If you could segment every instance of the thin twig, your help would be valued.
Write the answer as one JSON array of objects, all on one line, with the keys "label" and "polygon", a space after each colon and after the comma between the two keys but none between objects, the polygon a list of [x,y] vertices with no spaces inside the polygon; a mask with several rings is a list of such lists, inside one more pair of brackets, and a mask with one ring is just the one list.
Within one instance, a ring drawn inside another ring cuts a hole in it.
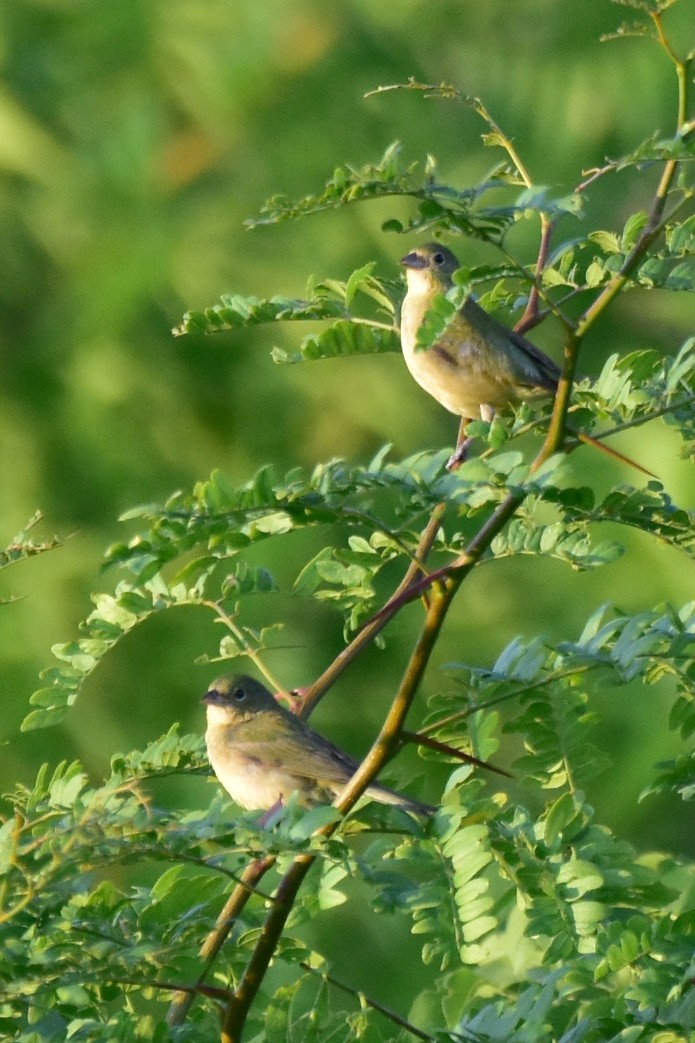
[{"label": "thin twig", "polygon": [[[301,715],[306,718],[347,667],[361,652],[366,646],[372,643],[387,623],[389,618],[380,618],[378,613],[367,622],[353,639],[335,658],[322,674],[309,686],[302,690],[303,710]],[[446,508],[446,504],[437,504],[421,536],[416,552],[407,570],[390,599],[389,603],[396,599],[413,585],[418,575],[426,574],[425,561],[440,529],[442,518]],[[429,586],[425,586],[421,594],[426,594]]]},{"label": "thin twig", "polygon": [[581,666],[575,666],[568,670],[559,669],[548,674],[544,678],[530,682],[511,691],[497,695],[468,706],[464,709],[448,715],[421,727],[418,734],[422,735],[457,722],[485,709],[509,701],[529,692],[542,688],[562,678],[582,674],[606,665],[603,662]]},{"label": "thin twig", "polygon": [[245,655],[249,658],[275,691],[287,694],[266,666],[262,658],[245,637],[242,629],[238,626],[233,618],[222,606],[222,601],[206,601],[202,603],[213,609],[217,615],[219,621],[223,623],[232,634],[238,645],[242,648]]},{"label": "thin twig", "polygon": [[440,741],[418,732],[413,732],[401,730],[401,740],[423,746],[446,755],[470,765],[487,770],[508,778],[512,777],[510,773],[490,763]]},{"label": "thin twig", "polygon": [[313,967],[305,961],[301,961],[300,967],[313,975],[320,977],[323,981],[353,997],[361,1004],[370,1007],[415,1037],[428,1043],[436,1043],[435,1037],[417,1028],[397,1014],[377,1001],[372,999],[363,992],[354,988],[339,980],[327,972]]},{"label": "thin twig", "polygon": [[540,300],[539,284],[549,255],[550,245],[554,223],[545,214],[541,213],[541,236],[535,268],[535,280],[532,284],[524,313],[514,327],[515,332],[522,334],[536,326],[549,314],[548,310],[541,313],[539,308]]}]

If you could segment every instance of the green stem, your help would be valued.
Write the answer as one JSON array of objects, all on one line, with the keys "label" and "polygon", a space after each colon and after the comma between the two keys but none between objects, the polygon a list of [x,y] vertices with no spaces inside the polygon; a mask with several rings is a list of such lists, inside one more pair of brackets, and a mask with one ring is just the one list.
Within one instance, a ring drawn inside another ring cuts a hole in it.
[{"label": "green stem", "polygon": [[265,665],[262,658],[258,652],[247,640],[242,629],[238,627],[232,616],[228,614],[222,606],[222,601],[206,601],[201,602],[206,606],[212,608],[218,617],[218,621],[223,623],[232,634],[238,645],[243,649],[244,653],[253,663],[275,692],[288,694]]}]

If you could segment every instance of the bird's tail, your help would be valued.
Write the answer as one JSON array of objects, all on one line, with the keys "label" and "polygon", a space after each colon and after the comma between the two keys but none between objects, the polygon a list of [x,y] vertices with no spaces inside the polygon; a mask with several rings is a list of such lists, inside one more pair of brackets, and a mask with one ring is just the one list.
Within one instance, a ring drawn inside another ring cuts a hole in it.
[{"label": "bird's tail", "polygon": [[653,478],[658,478],[658,476],[637,462],[607,445],[603,442],[584,433],[576,431],[570,428],[566,428],[567,433],[579,441],[592,447],[608,455],[614,459],[638,470],[644,474]]}]

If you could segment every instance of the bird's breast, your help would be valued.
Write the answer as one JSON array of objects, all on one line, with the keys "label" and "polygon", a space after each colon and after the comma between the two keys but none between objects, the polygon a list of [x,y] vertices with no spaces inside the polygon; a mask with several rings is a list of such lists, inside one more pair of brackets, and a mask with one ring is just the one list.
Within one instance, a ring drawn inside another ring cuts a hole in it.
[{"label": "bird's breast", "polygon": [[209,761],[218,780],[233,800],[246,810],[269,809],[280,801],[284,803],[295,790],[300,790],[300,799],[312,796],[315,785],[305,778],[292,773],[279,754],[274,754],[272,740],[264,744],[256,742],[230,741],[223,729],[211,728],[205,733]]}]

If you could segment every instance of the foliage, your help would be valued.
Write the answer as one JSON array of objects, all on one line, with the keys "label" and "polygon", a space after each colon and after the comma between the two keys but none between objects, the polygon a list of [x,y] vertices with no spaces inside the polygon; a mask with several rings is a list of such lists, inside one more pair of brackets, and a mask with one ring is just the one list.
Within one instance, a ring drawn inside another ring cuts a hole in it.
[{"label": "foliage", "polygon": [[[416,168],[392,145],[377,164],[337,168],[322,190],[297,201],[274,196],[251,225],[271,225],[366,201],[405,200],[413,216],[384,220],[384,231],[475,236],[496,248],[499,264],[462,268],[449,298],[435,302],[425,339],[435,340],[470,287],[493,282],[481,300],[523,309],[526,327],[554,315],[566,330],[567,387],[540,420],[526,408],[473,429],[483,452],[451,474],[444,451],[424,451],[398,461],[386,445],[365,465],[335,459],[283,474],[267,465],[240,483],[217,471],[189,491],[127,511],[122,519],[135,530],[106,554],[107,584],[73,640],[53,647],[57,665],[46,671],[23,728],[32,732],[64,721],[86,681],[135,630],[175,608],[202,610],[224,630],[214,660],[249,660],[281,692],[270,666],[289,604],[329,606],[342,619],[344,646],[320,677],[297,695],[307,713],[366,647],[385,644],[392,619],[409,628],[409,661],[383,667],[395,694],[378,738],[335,808],[302,809],[292,801],[265,819],[232,809],[218,793],[202,811],[169,806],[171,781],[208,774],[203,739],[174,727],[144,748],[115,756],[103,781],[95,785],[79,760],[42,769],[33,785],[15,787],[0,827],[0,1030],[21,1043],[55,1040],[270,1039],[535,1041],[684,1041],[694,1034],[692,864],[644,843],[638,850],[601,822],[587,795],[596,776],[612,767],[611,752],[596,738],[603,700],[628,685],[685,742],[695,733],[695,604],[594,608],[577,636],[514,638],[487,667],[470,650],[449,664],[418,735],[405,730],[405,719],[450,610],[470,574],[522,555],[584,572],[612,565],[625,550],[620,533],[632,529],[691,561],[695,545],[692,513],[669,497],[659,479],[600,491],[575,479],[562,433],[567,412],[575,429],[596,434],[666,423],[691,459],[695,442],[695,339],[686,340],[672,359],[652,350],[610,357],[596,379],[571,379],[586,331],[625,292],[693,292],[692,120],[687,121],[687,68],[663,34],[661,15],[672,3],[631,1],[675,65],[681,92],[677,134],[653,138],[560,196],[533,182],[513,144],[479,101],[447,85],[408,83],[391,87],[464,105],[485,121],[484,144],[504,152],[493,172],[464,190],[441,182],[433,158]],[[300,321],[328,323],[291,353],[276,346],[274,360],[296,362],[397,350],[396,285],[377,276],[370,261],[344,281],[311,282],[303,299],[230,295],[208,309],[188,312],[176,334],[205,334]],[[404,920],[421,945],[423,982],[403,1015],[340,979],[306,927],[366,898],[375,914]],[[419,741],[424,767],[445,761],[451,769],[440,808],[422,822],[393,808],[352,808],[365,786],[406,741]],[[620,170],[639,179],[650,164],[662,171],[652,205],[617,228],[581,230],[578,221],[593,183]],[[657,767],[643,787],[643,799],[693,800],[695,763],[685,751]],[[540,227],[539,254],[532,265],[517,256],[510,234],[526,224]],[[24,560],[59,542],[32,543],[24,533],[6,549],[1,566]],[[480,760],[509,764],[513,780],[491,782],[459,755],[468,750]],[[282,549],[309,532],[319,543],[281,569]],[[539,428],[548,431],[534,458],[507,443]],[[264,598],[270,625],[256,627],[252,607]],[[558,222],[573,224],[568,239],[556,242]],[[419,602],[420,616],[402,611]]]}]

